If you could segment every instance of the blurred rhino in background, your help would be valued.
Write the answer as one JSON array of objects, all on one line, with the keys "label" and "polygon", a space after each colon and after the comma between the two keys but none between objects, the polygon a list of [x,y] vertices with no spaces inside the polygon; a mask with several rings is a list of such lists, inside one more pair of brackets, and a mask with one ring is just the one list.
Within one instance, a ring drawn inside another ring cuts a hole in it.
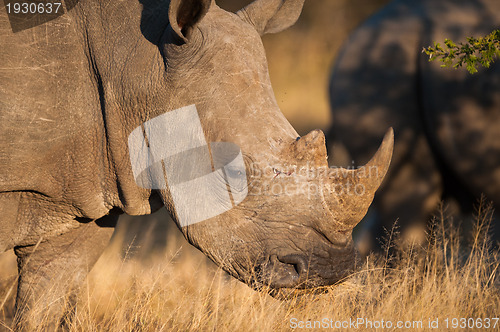
[{"label": "blurred rhino in background", "polygon": [[352,229],[364,216],[389,167],[393,146],[393,131],[388,130],[379,150],[366,166],[357,170],[328,168],[324,133],[317,129],[301,138],[280,111],[271,85],[261,35],[276,33],[294,24],[302,10],[304,0],[256,0],[236,13],[225,12],[211,0],[132,1],[120,2],[80,0],[65,14],[45,23],[13,33],[4,7],[0,8],[1,67],[0,76],[0,251],[14,249],[18,259],[19,279],[16,302],[16,324],[19,329],[31,330],[70,319],[74,305],[72,296],[108,243],[120,214],[145,215],[165,207],[188,241],[231,275],[257,289],[268,288],[272,294],[297,288],[307,289],[334,284],[344,278],[355,268],[356,256],[351,235]]},{"label": "blurred rhino in background", "polygon": [[421,53],[423,48],[446,38],[463,42],[469,36],[483,36],[500,27],[500,1],[496,0],[397,0],[390,3],[355,30],[345,43],[335,64],[330,84],[330,93],[333,123],[327,137],[332,164],[348,166],[353,162],[362,164],[376,149],[377,139],[389,125],[394,127],[396,140],[393,162],[386,182],[377,194],[364,229],[371,229],[369,247],[377,246],[376,240],[398,219],[403,233],[409,236],[414,225],[421,225],[428,220],[443,199],[469,213],[483,192],[499,209],[500,205],[500,62],[474,75],[469,74],[465,69],[454,70],[441,68],[439,63],[429,63],[426,55]]}]

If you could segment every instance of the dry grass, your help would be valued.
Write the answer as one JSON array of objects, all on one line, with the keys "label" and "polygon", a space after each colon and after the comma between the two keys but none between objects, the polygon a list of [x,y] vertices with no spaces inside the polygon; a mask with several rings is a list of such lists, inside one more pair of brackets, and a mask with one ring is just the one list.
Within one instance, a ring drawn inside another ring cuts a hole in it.
[{"label": "dry grass", "polygon": [[[121,258],[119,241],[115,241],[93,270],[79,295],[76,317],[71,327],[72,331],[204,331],[208,330],[233,331],[287,331],[295,321],[321,321],[325,318],[334,322],[362,318],[373,321],[420,322],[426,327],[429,319],[439,318],[440,326],[444,327],[444,318],[463,317],[485,318],[498,316],[500,301],[498,270],[498,251],[491,248],[486,235],[491,216],[489,209],[478,214],[476,231],[468,246],[463,246],[456,227],[443,218],[437,218],[433,228],[429,233],[429,242],[424,246],[407,246],[404,250],[392,247],[379,255],[369,255],[359,271],[343,283],[329,288],[323,295],[306,295],[284,302],[254,291],[220,271],[201,254],[192,248],[176,235],[170,232],[167,248],[153,258],[138,254],[133,258]],[[0,301],[6,301],[0,312],[0,325],[7,331],[12,318],[13,294],[6,294],[13,284],[15,272],[12,256],[1,257]]]}]

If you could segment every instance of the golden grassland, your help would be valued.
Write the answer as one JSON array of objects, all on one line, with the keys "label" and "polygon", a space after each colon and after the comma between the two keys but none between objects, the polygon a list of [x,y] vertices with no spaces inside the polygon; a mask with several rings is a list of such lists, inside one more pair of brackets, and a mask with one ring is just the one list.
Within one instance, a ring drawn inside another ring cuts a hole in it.
[{"label": "golden grassland", "polygon": [[[132,249],[123,256],[120,232],[90,274],[80,291],[75,318],[69,329],[74,331],[286,331],[300,322],[307,324],[334,324],[363,318],[374,323],[383,321],[395,324],[399,321],[414,327],[407,330],[427,330],[428,322],[439,320],[439,330],[445,330],[445,319],[460,318],[487,318],[498,317],[500,306],[498,267],[499,251],[491,247],[487,234],[492,212],[483,206],[476,217],[476,228],[466,245],[460,239],[458,227],[442,216],[434,220],[426,244],[398,247],[396,237],[391,235],[383,253],[369,255],[360,265],[360,269],[340,284],[326,288],[324,293],[303,295],[284,301],[277,300],[264,293],[254,291],[224,273],[180,237],[179,233],[169,232],[166,248],[152,255]],[[14,293],[8,291],[15,288],[15,263],[11,254],[2,254],[0,261],[0,330],[9,331],[13,313]],[[366,325],[359,325],[358,330],[375,330]]]}]

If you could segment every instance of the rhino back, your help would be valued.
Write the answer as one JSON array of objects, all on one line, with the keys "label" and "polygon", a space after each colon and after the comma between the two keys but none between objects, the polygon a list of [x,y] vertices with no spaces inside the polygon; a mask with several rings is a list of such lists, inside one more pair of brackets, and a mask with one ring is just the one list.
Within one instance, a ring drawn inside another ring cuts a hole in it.
[{"label": "rhino back", "polygon": [[[498,205],[500,204],[500,114],[500,66],[497,62],[488,69],[480,69],[479,73],[471,75],[465,69],[455,70],[441,68],[439,63],[430,63],[422,60],[421,81],[423,111],[430,143],[436,150],[436,155],[441,158],[448,172],[452,172],[477,198],[483,192]],[[430,7],[428,32],[426,36],[425,44],[430,45],[435,41],[441,41],[447,38],[463,42],[467,36],[479,37],[487,34],[500,25],[500,2],[493,0],[479,0],[466,2],[452,1],[441,2],[441,6]]]},{"label": "rhino back", "polygon": [[331,105],[333,116],[333,124],[330,133],[336,141],[345,145],[355,163],[360,164],[366,163],[377,148],[378,138],[383,136],[385,128],[393,126],[395,130],[395,149],[391,169],[396,169],[408,153],[413,149],[420,130],[419,125],[418,102],[416,93],[417,85],[416,74],[421,36],[425,21],[422,13],[412,0],[397,0],[390,3],[378,13],[370,18],[354,31],[344,45],[338,57],[330,82]]},{"label": "rhino back", "polygon": [[[500,25],[500,2],[493,0],[473,0],[465,2],[458,0],[427,0],[423,1],[395,0],[363,24],[351,35],[337,61],[332,77],[330,89],[333,115],[333,126],[330,134],[344,145],[357,163],[365,162],[376,148],[376,137],[381,135],[383,128],[393,126],[395,130],[395,149],[390,173],[381,197],[390,210],[397,210],[395,206],[401,207],[401,211],[386,219],[392,221],[406,212],[410,203],[416,201],[415,196],[420,195],[422,199],[418,210],[430,211],[441,198],[443,189],[457,198],[463,203],[470,205],[471,194],[478,195],[485,193],[500,205],[500,146],[498,109],[500,104],[500,68],[498,64],[475,75],[470,75],[464,70],[443,69],[438,62],[429,63],[425,55],[421,54],[422,48],[447,38],[452,38],[457,41],[465,41],[465,37],[485,35]],[[405,195],[408,190],[412,195]]]}]

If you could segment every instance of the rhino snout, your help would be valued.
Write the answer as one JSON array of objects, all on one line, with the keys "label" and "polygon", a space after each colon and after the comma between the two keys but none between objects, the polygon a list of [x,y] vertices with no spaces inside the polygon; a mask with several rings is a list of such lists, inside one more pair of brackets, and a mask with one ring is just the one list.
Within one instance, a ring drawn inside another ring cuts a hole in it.
[{"label": "rhino snout", "polygon": [[268,262],[258,268],[257,276],[259,280],[258,284],[268,286],[273,290],[289,288],[304,289],[331,285],[336,283],[348,276],[355,269],[356,253],[353,247],[348,247],[336,253],[335,257],[320,257],[303,254],[275,255],[271,256]]}]

